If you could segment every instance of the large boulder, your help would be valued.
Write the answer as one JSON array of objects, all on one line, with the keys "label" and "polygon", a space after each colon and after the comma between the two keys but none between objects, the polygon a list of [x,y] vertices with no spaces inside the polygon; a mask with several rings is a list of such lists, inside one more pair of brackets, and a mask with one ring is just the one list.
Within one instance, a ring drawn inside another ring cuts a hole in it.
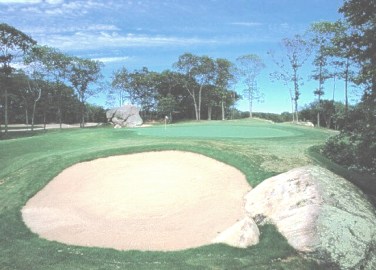
[{"label": "large boulder", "polygon": [[111,109],[106,112],[106,116],[109,123],[110,122],[115,126],[128,127],[132,127],[141,126],[143,123],[143,121],[139,114],[139,110],[136,106],[132,105],[124,105],[124,106],[116,108]]},{"label": "large boulder", "polygon": [[298,168],[265,180],[246,195],[246,209],[247,215],[255,220],[257,224],[272,223],[277,227],[281,234],[285,236],[291,246],[298,250],[303,252],[308,256],[324,263],[343,269],[376,269],[376,220],[375,209],[362,192],[351,183],[325,169],[315,166]]}]

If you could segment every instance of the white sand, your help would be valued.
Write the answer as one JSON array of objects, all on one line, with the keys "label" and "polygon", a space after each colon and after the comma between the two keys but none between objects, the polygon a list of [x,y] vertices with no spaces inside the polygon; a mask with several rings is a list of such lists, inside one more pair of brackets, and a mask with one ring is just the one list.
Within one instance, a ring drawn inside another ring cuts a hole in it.
[{"label": "white sand", "polygon": [[28,201],[22,210],[23,220],[31,230],[44,238],[70,244],[85,246],[108,247],[121,250],[179,250],[209,244],[215,237],[244,216],[243,196],[251,189],[244,176],[239,170],[210,158],[189,152],[169,151],[161,151],[109,157],[77,164],[63,171],[44,188]]}]

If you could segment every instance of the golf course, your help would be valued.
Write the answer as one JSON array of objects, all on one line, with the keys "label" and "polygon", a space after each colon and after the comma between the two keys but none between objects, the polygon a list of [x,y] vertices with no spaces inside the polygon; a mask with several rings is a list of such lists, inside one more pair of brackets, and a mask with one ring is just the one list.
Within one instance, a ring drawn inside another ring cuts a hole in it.
[{"label": "golf course", "polygon": [[[246,180],[251,187],[255,187],[265,179],[294,168],[314,163],[307,152],[310,147],[323,144],[335,132],[328,130],[303,127],[286,123],[278,124],[256,119],[244,120],[190,122],[168,125],[157,125],[143,128],[125,129],[114,129],[107,126],[81,129],[49,130],[45,132],[29,133],[29,136],[0,141],[0,255],[0,269],[272,269],[317,269],[321,267],[313,261],[305,258],[291,247],[273,225],[260,226],[260,241],[257,245],[244,249],[231,247],[224,244],[208,244],[193,248],[181,248],[176,251],[154,251],[137,249],[105,248],[68,244],[48,240],[31,231],[24,222],[21,211],[28,201],[64,170],[76,164],[112,156],[120,156],[148,152],[174,151],[195,153],[219,161],[235,168],[245,175]],[[142,158],[138,165],[143,171],[148,171],[150,165],[143,164]],[[107,168],[97,166],[91,168],[99,173]],[[90,173],[82,169],[82,176]],[[96,203],[99,198],[93,198],[91,202]],[[73,181],[81,181],[79,177]],[[102,196],[99,190],[97,196]],[[192,200],[196,197],[192,193]]]}]

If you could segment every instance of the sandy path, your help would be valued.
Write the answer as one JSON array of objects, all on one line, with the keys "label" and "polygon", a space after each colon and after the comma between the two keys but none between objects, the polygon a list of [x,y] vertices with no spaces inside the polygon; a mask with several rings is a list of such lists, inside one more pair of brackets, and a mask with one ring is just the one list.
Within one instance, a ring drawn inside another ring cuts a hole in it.
[{"label": "sandy path", "polygon": [[137,249],[142,250],[177,250],[209,244],[216,235],[229,227],[244,215],[243,196],[251,189],[242,173],[233,167],[204,156],[187,152],[171,151],[162,151],[110,157],[77,164],[63,171],[44,188],[28,201],[22,210],[23,219],[32,231],[47,239],[75,245],[107,247],[123,250]]}]

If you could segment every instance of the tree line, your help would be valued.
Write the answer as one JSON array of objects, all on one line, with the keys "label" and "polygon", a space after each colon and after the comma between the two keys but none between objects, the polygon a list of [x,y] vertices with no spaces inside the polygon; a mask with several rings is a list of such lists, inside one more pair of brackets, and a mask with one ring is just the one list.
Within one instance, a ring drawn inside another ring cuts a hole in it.
[{"label": "tree line", "polygon": [[121,106],[124,102],[129,101],[133,104],[137,104],[141,108],[141,112],[146,116],[152,117],[154,113],[158,117],[165,116],[176,119],[183,118],[200,120],[205,119],[209,120],[214,119],[220,119],[224,120],[228,115],[236,102],[240,97],[231,87],[235,81],[234,66],[230,61],[221,58],[213,59],[207,56],[199,56],[189,53],[185,53],[179,57],[178,61],[173,64],[174,70],[166,70],[159,73],[150,71],[145,67],[140,70],[135,70],[131,73],[124,67],[114,73],[111,88],[109,95],[109,100]]},{"label": "tree line", "polygon": [[[322,152],[336,162],[351,168],[367,172],[376,175],[376,52],[376,0],[346,0],[340,10],[344,16],[345,20],[343,24],[346,30],[344,34],[336,39],[338,46],[343,52],[344,61],[340,65],[343,69],[343,76],[346,80],[351,80],[363,89],[362,99],[360,103],[350,110],[347,103],[345,105],[345,123],[341,130],[340,134],[329,139]],[[352,64],[359,66],[357,72],[352,75],[349,67]]]},{"label": "tree line", "polygon": [[[90,87],[101,79],[101,70],[102,64],[98,61],[71,56],[63,53],[56,49],[38,45],[36,41],[19,30],[2,22],[0,29],[0,111],[3,116],[5,133],[7,133],[9,122],[19,122],[19,118],[23,118],[27,124],[31,123],[32,130],[36,121],[39,123],[58,122],[61,126],[63,122],[79,122],[83,128],[85,121],[85,117],[94,117],[101,108],[86,104],[87,98],[101,89]],[[2,125],[0,120],[0,130]]]},{"label": "tree line", "polygon": [[[263,99],[263,94],[257,84],[257,77],[265,66],[263,60],[256,54],[243,55],[236,59],[236,64],[222,58],[214,59],[208,56],[200,56],[189,53],[182,54],[173,65],[173,69],[160,72],[149,71],[147,67],[131,72],[124,67],[113,74],[111,85],[100,84],[102,63],[88,59],[84,59],[67,55],[56,49],[37,45],[33,39],[20,31],[6,24],[0,24],[1,43],[0,72],[1,99],[2,103],[1,111],[4,115],[4,122],[6,132],[9,120],[16,121],[23,118],[33,126],[35,118],[40,122],[45,123],[52,120],[61,124],[63,120],[67,122],[75,120],[84,125],[87,112],[87,98],[108,88],[108,103],[121,105],[127,101],[140,106],[143,117],[149,119],[166,116],[176,119],[183,118],[200,120],[223,119],[234,116],[236,102],[241,98],[246,98],[249,105],[249,117],[253,116],[253,104]],[[268,52],[276,65],[276,71],[270,74],[271,79],[280,81],[290,90],[292,121],[299,121],[299,114],[303,119],[313,121],[318,127],[323,120],[328,128],[340,126],[334,122],[339,111],[333,97],[332,101],[322,100],[324,92],[324,83],[331,78],[344,80],[346,97],[344,114],[348,112],[347,88],[350,81],[355,82],[352,53],[352,46],[344,45],[350,28],[342,22],[320,22],[312,25],[307,39],[299,35],[281,40],[283,54],[278,59],[272,51]],[[316,101],[299,113],[298,101],[300,96],[303,79],[298,73],[313,51],[314,55],[314,69],[311,77],[318,82],[318,87],[312,92],[318,97]],[[23,68],[15,70],[10,63],[19,61],[23,63]],[[234,89],[236,84],[242,84],[242,97]],[[24,116],[19,115],[20,107],[25,111]],[[13,116],[9,117],[9,108],[12,109]],[[80,115],[80,120],[73,116]]]},{"label": "tree line", "polygon": [[[87,98],[107,88],[109,100],[121,105],[127,100],[140,106],[144,117],[151,118],[167,116],[171,119],[185,118],[198,120],[205,119],[225,119],[232,116],[244,116],[244,113],[237,111],[234,106],[241,97],[234,89],[235,83],[242,84],[243,97],[249,102],[249,111],[246,116],[253,117],[253,103],[262,100],[263,95],[257,84],[257,77],[265,66],[264,62],[258,55],[252,54],[241,56],[234,63],[222,58],[214,59],[207,56],[200,56],[189,53],[182,54],[173,65],[173,69],[160,72],[149,71],[147,67],[130,72],[125,67],[115,72],[110,86],[103,85],[101,72],[102,62],[67,55],[54,48],[39,45],[29,36],[3,22],[0,26],[0,114],[0,130],[4,124],[6,133],[9,121],[14,122],[25,120],[33,126],[35,122],[41,123],[54,122],[80,122],[82,127],[88,117],[96,120],[104,118],[104,109],[87,104]],[[313,24],[304,36],[298,35],[281,40],[281,52],[277,55],[272,51],[268,52],[275,65],[275,72],[270,74],[270,79],[284,84],[291,99],[291,114],[293,122],[302,119],[313,121],[318,127],[324,126],[341,130],[340,135],[331,138],[323,150],[326,155],[341,164],[352,166],[376,173],[376,38],[376,0],[345,0],[339,11],[344,15],[343,19],[336,22],[321,22]],[[310,78],[317,82],[317,87],[311,90],[316,99],[299,111],[299,100],[304,79],[301,74],[302,67],[311,59],[313,67]],[[348,91],[350,83],[356,85],[362,92],[362,101],[351,107],[348,100]],[[338,80],[344,81],[345,104],[334,101],[334,95]],[[325,89],[332,82],[333,99],[323,100]],[[276,119],[285,119],[285,113]],[[275,118],[269,114],[264,117]]]}]

